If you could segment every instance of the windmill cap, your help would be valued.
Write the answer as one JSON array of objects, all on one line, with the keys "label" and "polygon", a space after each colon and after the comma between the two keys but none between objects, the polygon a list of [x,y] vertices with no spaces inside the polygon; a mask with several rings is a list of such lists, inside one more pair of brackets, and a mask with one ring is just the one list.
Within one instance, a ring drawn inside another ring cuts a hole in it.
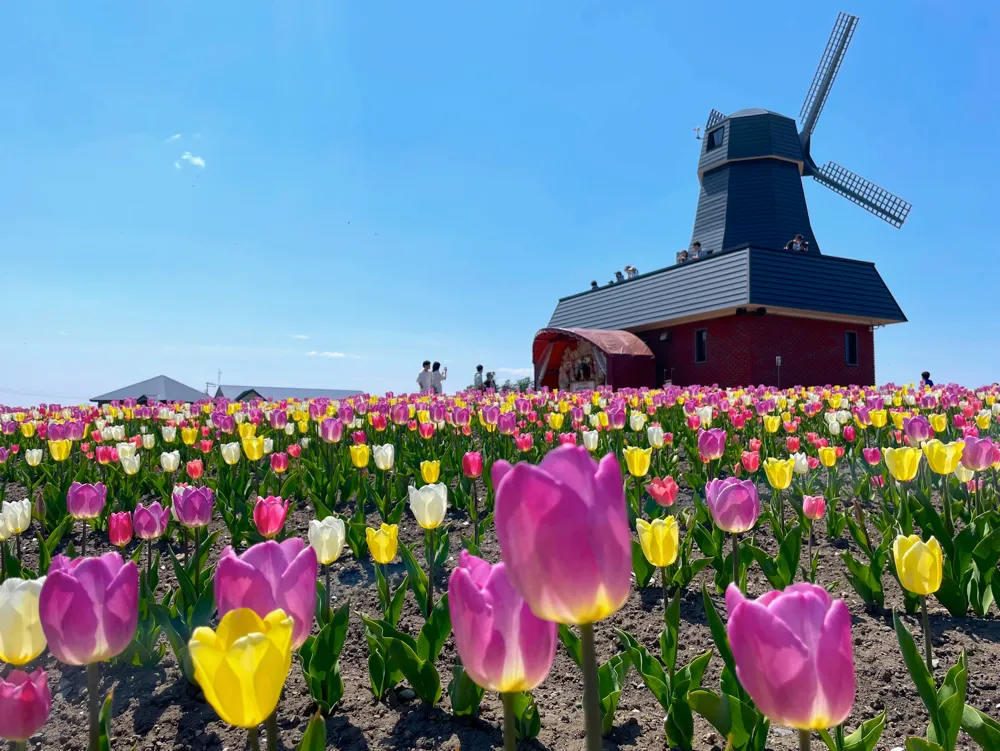
[{"label": "windmill cap", "polygon": [[773,115],[787,119],[794,119],[780,113],[760,108],[746,108],[732,113],[728,116],[731,120],[733,118],[765,115]]}]

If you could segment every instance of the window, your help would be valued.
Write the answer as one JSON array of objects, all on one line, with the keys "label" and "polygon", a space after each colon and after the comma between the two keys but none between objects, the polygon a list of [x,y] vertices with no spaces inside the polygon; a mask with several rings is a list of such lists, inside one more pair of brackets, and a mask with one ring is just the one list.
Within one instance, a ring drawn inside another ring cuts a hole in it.
[{"label": "window", "polygon": [[707,361],[707,329],[700,329],[695,331],[695,363],[703,363]]},{"label": "window", "polygon": [[846,364],[850,366],[858,366],[858,344],[857,333],[853,331],[848,331],[846,334],[845,349],[846,347]]},{"label": "window", "polygon": [[723,145],[724,134],[725,126],[724,126],[712,131],[707,134],[707,139],[708,141],[706,150],[712,150]]}]

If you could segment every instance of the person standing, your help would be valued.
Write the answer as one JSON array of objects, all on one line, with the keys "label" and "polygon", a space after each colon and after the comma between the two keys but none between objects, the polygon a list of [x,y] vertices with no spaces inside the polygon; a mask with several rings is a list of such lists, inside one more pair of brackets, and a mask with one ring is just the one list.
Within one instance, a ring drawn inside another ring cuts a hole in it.
[{"label": "person standing", "polygon": [[434,362],[431,371],[431,381],[433,393],[441,395],[443,392],[443,382],[447,377],[447,367],[442,371],[440,362]]},{"label": "person standing", "polygon": [[922,385],[933,388],[934,387],[934,383],[931,379],[929,371],[925,371],[921,373]]},{"label": "person standing", "polygon": [[484,366],[480,364],[476,366],[476,372],[474,376],[474,380],[473,385],[475,390],[483,391],[483,380],[484,382],[483,374]]},{"label": "person standing", "polygon": [[431,361],[424,361],[422,365],[422,369],[418,374],[416,381],[418,385],[418,391],[421,393],[425,393],[431,390],[433,382],[432,380],[431,365]]}]

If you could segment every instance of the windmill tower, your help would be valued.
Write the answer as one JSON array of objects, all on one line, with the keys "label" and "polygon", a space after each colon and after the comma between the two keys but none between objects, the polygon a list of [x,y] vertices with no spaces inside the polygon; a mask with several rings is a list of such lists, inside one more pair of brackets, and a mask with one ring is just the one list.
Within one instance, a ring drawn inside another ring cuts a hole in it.
[{"label": "windmill tower", "polygon": [[897,228],[902,226],[912,205],[833,161],[818,167],[811,155],[811,139],[856,29],[858,17],[841,12],[826,46],[799,115],[800,129],[793,118],[763,109],[745,109],[726,115],[713,108],[706,123],[698,169],[701,187],[692,240],[701,242],[704,250],[717,252],[745,245],[762,248],[780,249],[798,233],[808,241],[810,252],[819,253],[819,247],[811,227],[802,182],[808,176]]}]

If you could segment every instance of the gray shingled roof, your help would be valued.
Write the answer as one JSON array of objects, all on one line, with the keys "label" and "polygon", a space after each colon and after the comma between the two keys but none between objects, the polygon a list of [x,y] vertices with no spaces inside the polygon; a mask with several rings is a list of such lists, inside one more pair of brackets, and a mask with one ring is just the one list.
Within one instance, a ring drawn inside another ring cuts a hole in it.
[{"label": "gray shingled roof", "polygon": [[268,400],[296,399],[301,400],[324,397],[330,399],[342,399],[362,393],[360,390],[346,389],[293,388],[285,387],[276,387],[241,385],[232,385],[222,384],[217,390],[215,396],[236,400],[240,399],[249,392],[253,392]]},{"label": "gray shingled roof", "polygon": [[873,263],[817,254],[744,247],[651,272],[622,282],[562,298],[548,323],[548,327],[643,330],[683,319],[696,319],[732,313],[737,307],[762,306],[793,315],[797,310],[807,315],[827,314],[831,317],[859,320],[873,325],[903,322],[906,318],[879,274]]},{"label": "gray shingled roof", "polygon": [[193,402],[207,398],[206,394],[164,375],[160,375],[92,398],[92,402],[102,402],[119,401],[129,398],[138,399],[144,397],[148,400],[187,402]]}]

